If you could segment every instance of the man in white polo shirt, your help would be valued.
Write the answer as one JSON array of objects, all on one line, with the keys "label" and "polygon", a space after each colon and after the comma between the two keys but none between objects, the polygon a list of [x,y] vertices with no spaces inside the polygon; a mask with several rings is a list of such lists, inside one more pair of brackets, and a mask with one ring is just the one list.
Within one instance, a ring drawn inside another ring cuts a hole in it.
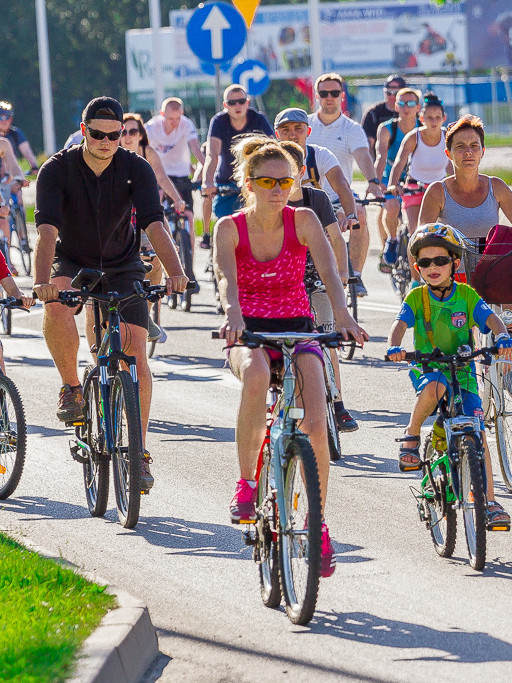
[{"label": "man in white polo shirt", "polygon": [[[326,147],[334,153],[348,182],[352,184],[354,159],[369,184],[367,192],[379,197],[383,196],[379,181],[376,176],[366,135],[360,125],[343,114],[342,109],[343,79],[338,73],[326,73],[319,77],[315,84],[315,92],[319,107],[318,111],[308,116],[311,131],[309,142]],[[359,206],[357,213],[361,229],[351,233],[350,242],[350,255],[355,275],[359,281],[357,287],[358,296],[366,296],[367,292],[361,279],[361,273],[368,253],[369,239],[365,209]],[[328,193],[333,202],[336,198],[334,192]]]},{"label": "man in white polo shirt", "polygon": [[166,174],[175,185],[186,204],[186,213],[192,231],[194,224],[192,210],[193,203],[190,177],[191,169],[191,161],[190,157],[191,151],[201,164],[204,164],[204,156],[200,148],[197,132],[192,121],[183,115],[183,103],[180,98],[170,97],[162,102],[160,113],[152,118],[145,126],[150,144],[155,149],[161,160]]}]

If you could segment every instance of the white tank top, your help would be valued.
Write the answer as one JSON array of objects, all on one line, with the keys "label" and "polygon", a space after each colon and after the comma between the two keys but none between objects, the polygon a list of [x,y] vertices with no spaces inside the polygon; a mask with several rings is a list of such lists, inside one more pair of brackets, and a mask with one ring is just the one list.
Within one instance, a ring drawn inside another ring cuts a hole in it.
[{"label": "white tank top", "polygon": [[420,182],[426,184],[441,180],[445,177],[448,160],[445,153],[445,128],[441,129],[441,138],[439,143],[435,146],[426,145],[423,141],[419,130],[416,134],[416,148],[412,155],[408,172],[409,178]]}]

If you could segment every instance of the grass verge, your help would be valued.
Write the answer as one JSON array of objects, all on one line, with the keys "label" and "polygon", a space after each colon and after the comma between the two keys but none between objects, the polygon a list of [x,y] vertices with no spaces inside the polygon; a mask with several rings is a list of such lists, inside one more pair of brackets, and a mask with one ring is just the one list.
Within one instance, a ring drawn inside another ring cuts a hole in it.
[{"label": "grass verge", "polygon": [[0,679],[21,683],[47,683],[64,680],[71,673],[75,655],[85,640],[99,624],[105,613],[115,606],[115,598],[105,593],[105,587],[88,581],[73,571],[26,549],[0,532]]},{"label": "grass verge", "polygon": [[485,175],[496,176],[500,178],[508,185],[512,185],[512,170],[501,168],[491,168],[485,170]]}]

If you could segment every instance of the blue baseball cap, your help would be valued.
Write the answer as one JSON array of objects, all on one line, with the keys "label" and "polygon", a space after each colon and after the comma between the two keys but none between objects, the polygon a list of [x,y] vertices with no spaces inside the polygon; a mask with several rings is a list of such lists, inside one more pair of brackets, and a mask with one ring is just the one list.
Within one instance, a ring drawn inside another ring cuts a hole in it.
[{"label": "blue baseball cap", "polygon": [[295,122],[304,123],[309,125],[308,116],[307,112],[305,110],[298,108],[288,108],[278,113],[275,119],[274,126],[275,130],[281,125],[288,122]]}]

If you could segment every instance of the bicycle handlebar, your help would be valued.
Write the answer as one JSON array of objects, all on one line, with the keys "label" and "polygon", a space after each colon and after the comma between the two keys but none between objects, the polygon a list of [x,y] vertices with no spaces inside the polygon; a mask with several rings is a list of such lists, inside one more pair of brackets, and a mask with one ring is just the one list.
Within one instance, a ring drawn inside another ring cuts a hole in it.
[{"label": "bicycle handlebar", "polygon": [[[463,363],[467,363],[478,356],[487,354],[496,355],[500,349],[495,345],[490,347],[484,347],[468,354],[459,352],[449,355],[444,355],[439,349],[435,349],[430,353],[422,353],[419,351],[407,352],[404,361],[411,362],[415,362],[428,364],[430,362],[449,364],[454,362]],[[385,355],[384,360],[387,362],[392,362],[388,355]]]},{"label": "bicycle handlebar", "polygon": [[[353,345],[354,341],[347,341],[342,334],[337,332],[323,333],[299,333],[293,332],[271,333],[255,333],[245,329],[242,334],[238,345],[243,345],[249,348],[258,348],[268,346],[280,349],[283,344],[294,346],[301,342],[313,341],[329,348],[335,348],[342,347],[346,344]],[[211,332],[211,339],[221,339],[219,332],[216,330]],[[358,345],[359,348],[363,348]]]},{"label": "bicycle handlebar", "polygon": [[22,300],[14,297],[8,297],[4,299],[0,299],[0,306],[7,308],[13,309],[15,308],[19,308],[28,312],[28,309],[25,309],[23,306]]}]

